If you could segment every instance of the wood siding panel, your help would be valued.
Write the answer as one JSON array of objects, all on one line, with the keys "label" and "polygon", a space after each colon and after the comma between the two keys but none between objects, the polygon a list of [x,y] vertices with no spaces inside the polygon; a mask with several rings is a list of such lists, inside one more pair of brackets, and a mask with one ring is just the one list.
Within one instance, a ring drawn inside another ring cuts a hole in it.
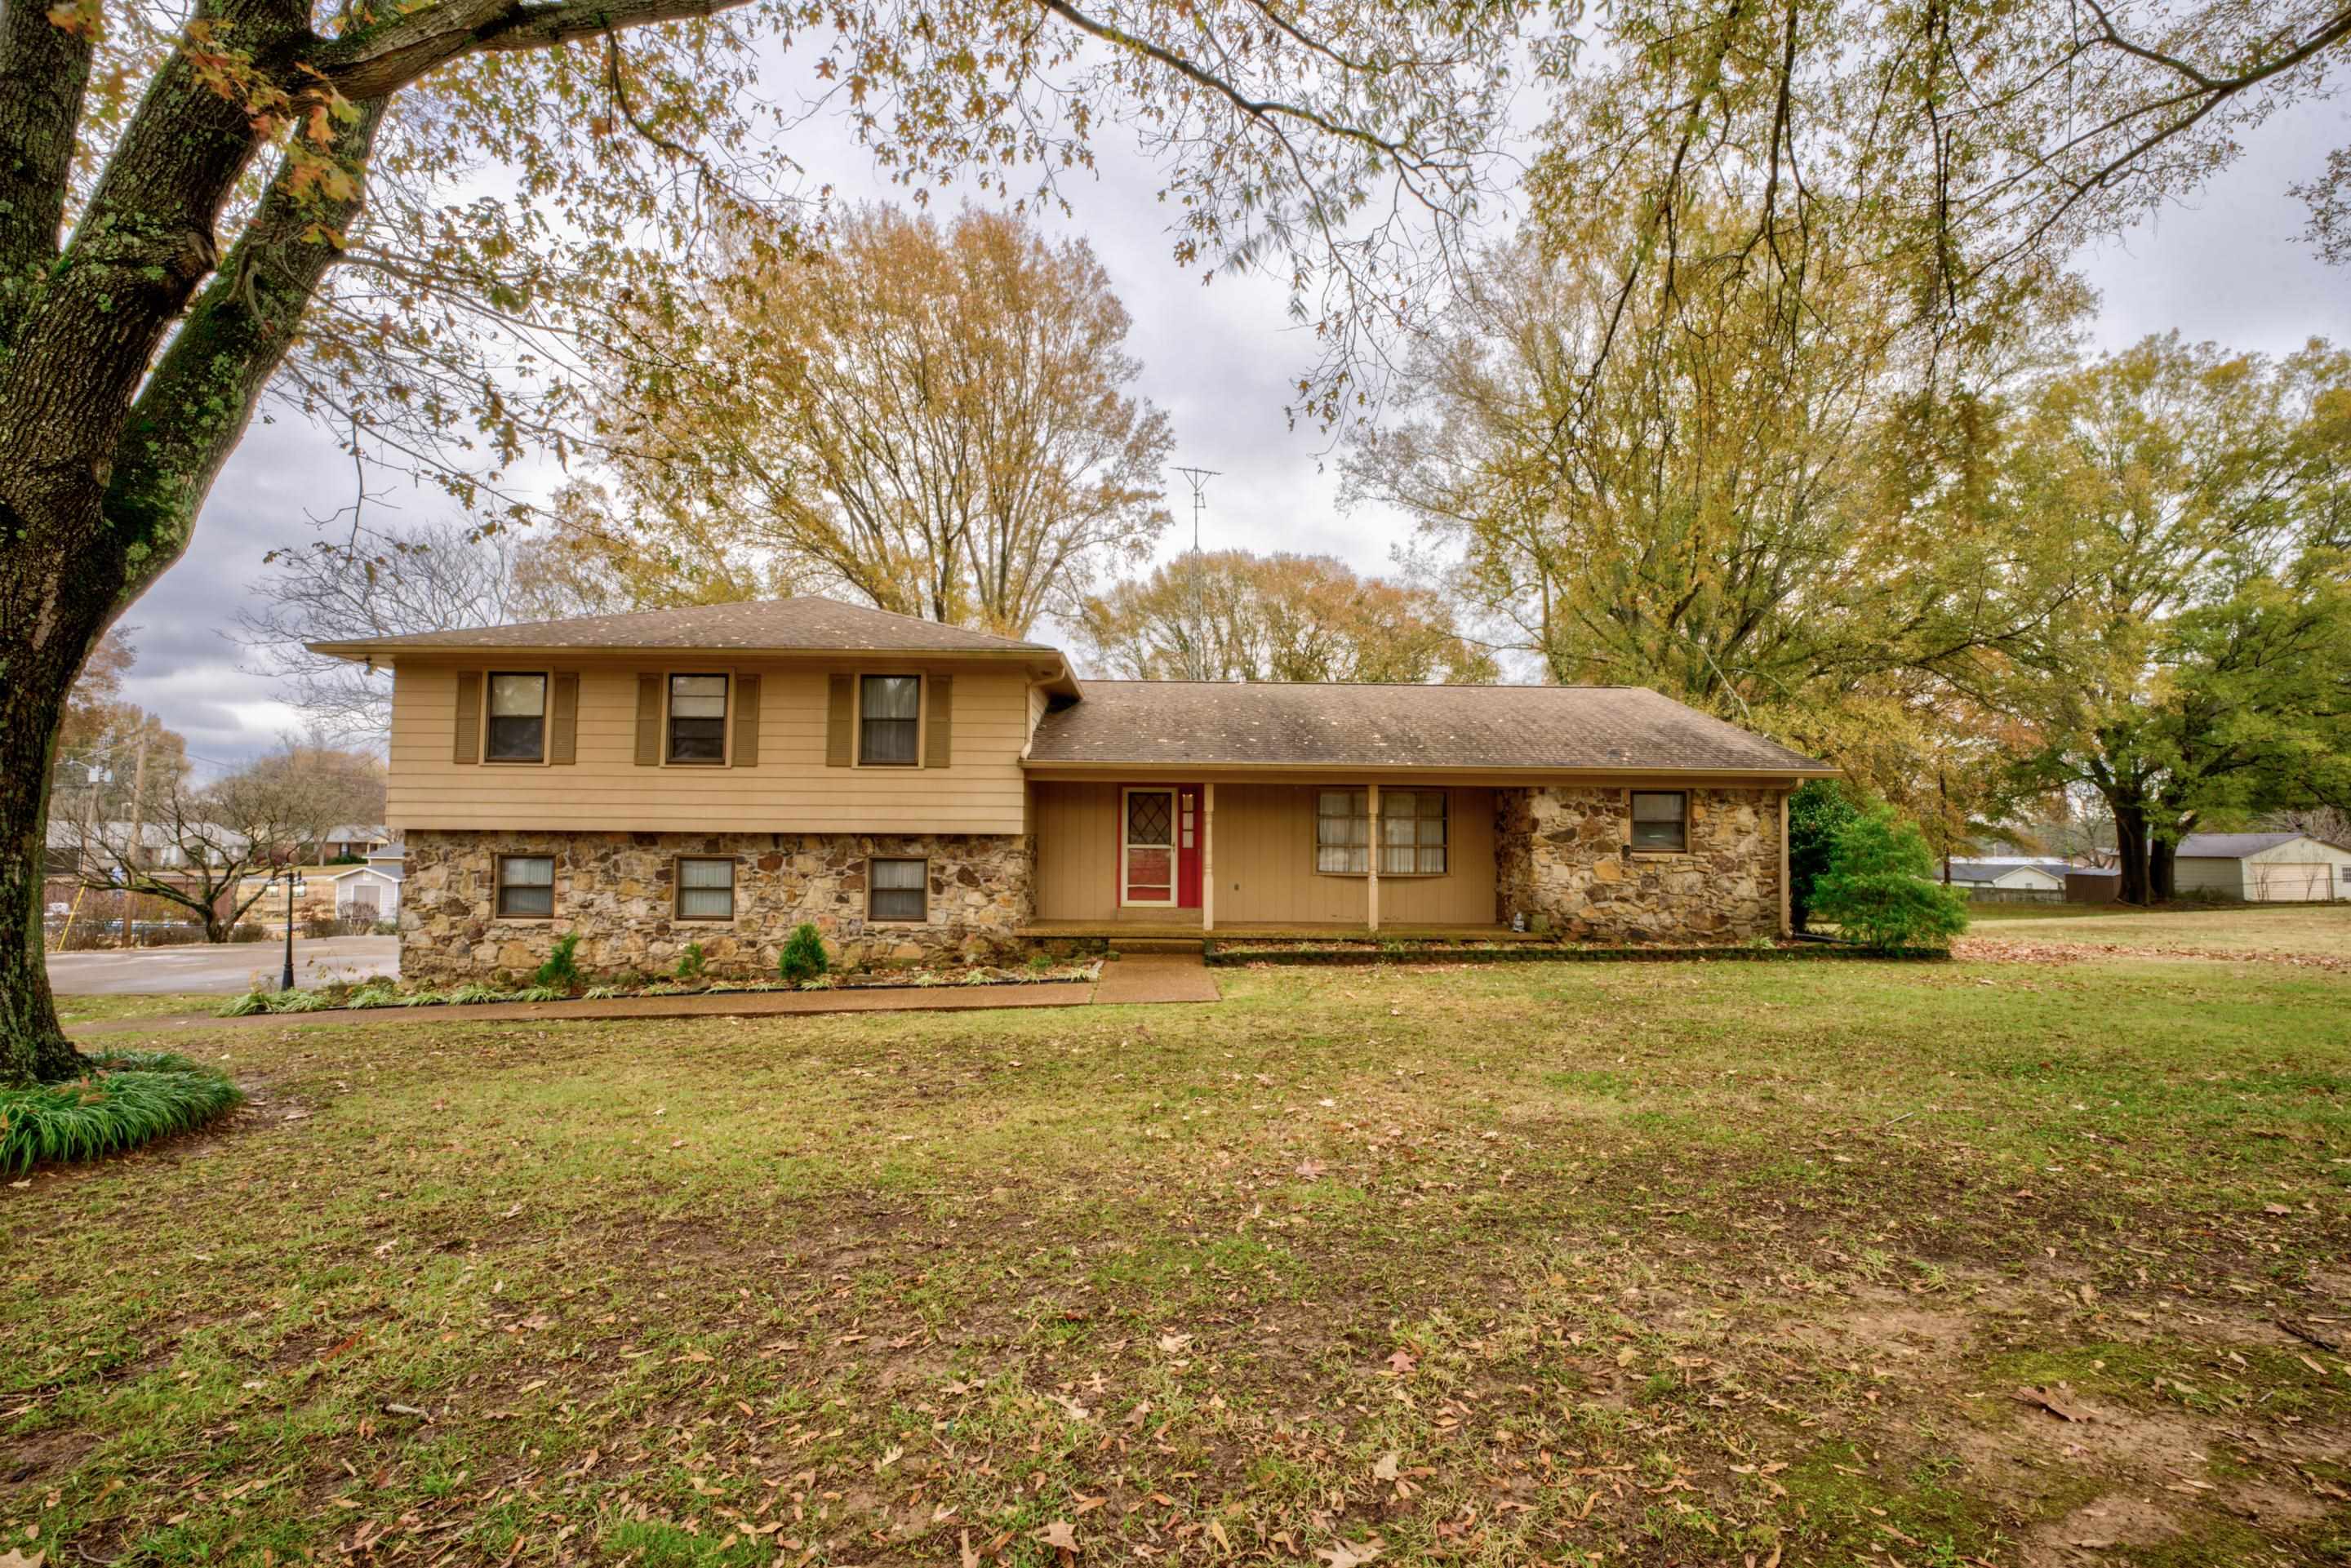
[{"label": "wood siding panel", "polygon": [[[1220,925],[1259,923],[1364,923],[1369,907],[1366,878],[1321,875],[1313,871],[1315,787],[1305,785],[1253,785],[1225,780],[1218,783],[1215,818],[1216,916]],[[1034,785],[1038,918],[1049,920],[1116,919],[1117,784],[1045,783]],[[1381,878],[1383,925],[1490,924],[1496,908],[1492,790],[1478,787],[1449,789],[1448,874],[1439,877]],[[1174,911],[1131,911],[1138,918],[1169,919]]]},{"label": "wood siding panel", "polygon": [[827,768],[829,671],[821,666],[737,666],[737,674],[760,675],[757,766],[720,768],[637,766],[639,676],[656,673],[623,665],[585,669],[580,678],[575,763],[556,776],[537,766],[454,763],[457,685],[455,670],[404,664],[396,670],[388,820],[394,828],[582,830],[586,831],[1019,833],[1023,831],[1026,790],[1018,758],[1027,738],[1028,680],[1019,673],[957,671],[953,758],[946,768]]}]

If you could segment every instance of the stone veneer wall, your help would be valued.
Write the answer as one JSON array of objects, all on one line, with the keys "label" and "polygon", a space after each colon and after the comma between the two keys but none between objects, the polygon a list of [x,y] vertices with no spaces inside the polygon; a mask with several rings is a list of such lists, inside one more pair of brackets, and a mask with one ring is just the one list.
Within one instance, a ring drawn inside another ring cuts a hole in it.
[{"label": "stone veneer wall", "polygon": [[[799,923],[817,924],[837,960],[847,964],[987,956],[1010,949],[1013,932],[1033,915],[1032,841],[1025,835],[921,835],[410,831],[406,834],[406,879],[400,908],[402,977],[426,985],[525,973],[542,963],[558,936],[578,930],[577,961],[584,971],[668,974],[688,943],[701,943],[708,974],[740,977],[773,976],[782,945]],[[929,859],[929,918],[924,925],[866,922],[866,861],[872,857]],[[736,918],[729,923],[675,919],[675,860],[680,856],[732,856],[736,861]],[[549,855],[556,861],[553,919],[499,919],[494,915],[496,857],[509,854]]]},{"label": "stone veneer wall", "polygon": [[1690,789],[1687,852],[1630,852],[1630,792],[1623,789],[1543,788],[1506,789],[1497,792],[1497,919],[1505,924],[1523,913],[1531,927],[1557,932],[1575,940],[1608,943],[1732,943],[1778,933],[1781,920],[1781,819],[1779,792],[1761,789]]}]

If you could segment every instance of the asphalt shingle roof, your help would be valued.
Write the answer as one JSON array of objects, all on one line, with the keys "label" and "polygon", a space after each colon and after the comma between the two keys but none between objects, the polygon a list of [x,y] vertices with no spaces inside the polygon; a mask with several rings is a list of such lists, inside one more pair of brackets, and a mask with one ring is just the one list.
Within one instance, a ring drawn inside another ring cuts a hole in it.
[{"label": "asphalt shingle roof", "polygon": [[794,596],[780,599],[674,608],[309,644],[314,652],[350,653],[480,649],[678,649],[705,651],[813,651],[1056,653],[1050,647],[814,596]]},{"label": "asphalt shingle roof", "polygon": [[2177,858],[2241,859],[2311,835],[2289,831],[2262,832],[2213,833],[2189,834],[2181,839],[2176,852]]},{"label": "asphalt shingle roof", "polygon": [[1827,774],[1827,766],[1647,689],[1638,687],[1206,683],[1087,680],[1081,701],[1054,709],[1040,723],[1029,754],[1031,764],[1314,764],[1336,766],[1697,770]]}]

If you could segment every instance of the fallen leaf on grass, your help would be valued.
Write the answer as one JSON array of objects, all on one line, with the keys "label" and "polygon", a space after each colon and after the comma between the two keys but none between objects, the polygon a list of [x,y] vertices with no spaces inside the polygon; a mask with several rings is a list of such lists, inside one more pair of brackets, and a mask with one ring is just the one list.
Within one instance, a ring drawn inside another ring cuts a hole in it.
[{"label": "fallen leaf on grass", "polygon": [[1300,1163],[1296,1169],[1296,1173],[1300,1177],[1311,1180],[1318,1178],[1325,1173],[1326,1166],[1319,1160],[1309,1159]]},{"label": "fallen leaf on grass", "polygon": [[1408,1350],[1398,1348],[1386,1360],[1391,1372],[1399,1376],[1410,1374],[1416,1367],[1416,1360]]},{"label": "fallen leaf on grass", "polygon": [[17,1551],[12,1549],[5,1552],[0,1552],[0,1568],[40,1568],[46,1558],[46,1552],[36,1552],[28,1557]]},{"label": "fallen leaf on grass", "polygon": [[1081,1550],[1076,1540],[1073,1524],[1067,1521],[1054,1520],[1036,1532],[1032,1538],[1051,1548],[1077,1554]]},{"label": "fallen leaf on grass", "polygon": [[1164,1353],[1173,1355],[1185,1354],[1192,1343],[1192,1336],[1188,1334],[1176,1334],[1172,1333],[1159,1336],[1156,1346]]},{"label": "fallen leaf on grass", "polygon": [[2066,1403],[2045,1388],[2028,1386],[2017,1391],[2015,1396],[2019,1401],[2043,1409],[2068,1422],[2085,1422],[2095,1418],[2087,1410]]},{"label": "fallen leaf on grass", "polygon": [[1334,1542],[1332,1546],[1317,1550],[1314,1554],[1331,1568],[1360,1568],[1379,1559],[1384,1554],[1384,1545],[1381,1538],[1374,1536],[1360,1543],[1342,1540]]},{"label": "fallen leaf on grass", "polygon": [[1373,1467],[1372,1475],[1376,1481],[1387,1482],[1396,1480],[1400,1474],[1400,1456],[1397,1452],[1390,1451],[1380,1458]]}]

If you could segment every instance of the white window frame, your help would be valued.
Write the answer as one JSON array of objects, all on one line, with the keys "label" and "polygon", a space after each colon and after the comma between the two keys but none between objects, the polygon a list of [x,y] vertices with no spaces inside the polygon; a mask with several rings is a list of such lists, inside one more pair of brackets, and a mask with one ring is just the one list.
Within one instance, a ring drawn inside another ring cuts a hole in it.
[{"label": "white window frame", "polygon": [[[550,668],[509,667],[486,670],[481,676],[478,754],[484,765],[508,767],[549,766],[551,754],[554,698],[554,671]],[[542,681],[542,707],[539,753],[535,758],[502,758],[492,757],[490,744],[494,682],[500,676],[536,676]]]},{"label": "white window frame", "polygon": [[[909,772],[923,768],[927,745],[928,675],[924,672],[901,668],[876,668],[853,673],[852,726],[852,759],[854,768],[869,768],[886,772]],[[864,684],[868,678],[913,679],[916,684],[916,705],[914,756],[910,763],[878,763],[866,760],[863,730]]]},{"label": "white window frame", "polygon": [[[664,670],[662,674],[661,727],[660,743],[662,766],[692,768],[725,768],[732,765],[737,692],[734,670],[696,666]],[[722,757],[716,760],[679,760],[672,756],[671,705],[673,698],[673,681],[679,676],[716,676],[725,681],[721,723]]]}]

